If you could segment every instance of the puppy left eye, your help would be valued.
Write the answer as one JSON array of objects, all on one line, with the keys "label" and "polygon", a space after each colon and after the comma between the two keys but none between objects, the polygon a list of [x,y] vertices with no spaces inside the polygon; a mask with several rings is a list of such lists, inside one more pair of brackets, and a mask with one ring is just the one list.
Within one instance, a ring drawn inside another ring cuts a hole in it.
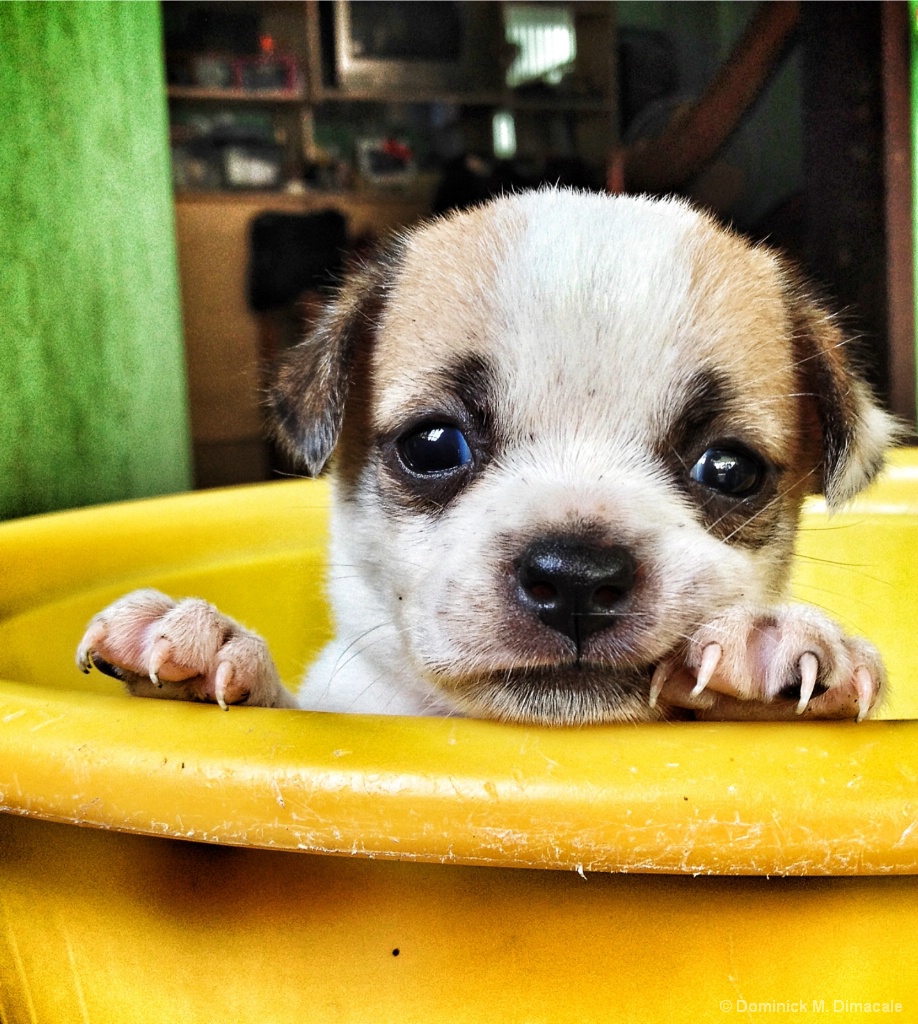
[{"label": "puppy left eye", "polygon": [[472,462],[472,452],[464,435],[457,427],[446,425],[425,425],[401,437],[398,442],[398,450],[404,464],[412,472],[419,475],[434,475],[446,473],[462,468]]},{"label": "puppy left eye", "polygon": [[700,457],[690,471],[690,478],[706,487],[732,497],[745,497],[759,490],[765,475],[765,467],[759,458],[745,449],[725,447],[711,447]]}]

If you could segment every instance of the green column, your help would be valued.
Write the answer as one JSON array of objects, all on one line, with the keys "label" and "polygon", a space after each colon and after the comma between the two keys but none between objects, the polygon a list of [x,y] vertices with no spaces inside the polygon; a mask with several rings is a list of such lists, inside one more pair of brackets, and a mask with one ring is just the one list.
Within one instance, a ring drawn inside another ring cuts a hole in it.
[{"label": "green column", "polygon": [[13,2],[0,2],[0,518],[80,505],[185,490],[190,484],[190,452],[184,360],[179,307],[159,10],[155,2]]}]

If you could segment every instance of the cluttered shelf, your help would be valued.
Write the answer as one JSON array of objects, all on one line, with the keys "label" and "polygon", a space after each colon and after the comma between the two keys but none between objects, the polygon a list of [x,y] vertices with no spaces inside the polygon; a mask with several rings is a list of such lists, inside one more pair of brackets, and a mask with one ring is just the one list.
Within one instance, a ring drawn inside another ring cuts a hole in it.
[{"label": "cluttered shelf", "polygon": [[302,104],[306,99],[304,91],[300,88],[292,89],[253,90],[241,88],[215,88],[196,86],[170,85],[167,89],[167,97],[171,100],[183,100],[196,102],[265,103],[287,103]]},{"label": "cluttered shelf", "polygon": [[247,189],[279,193],[289,189],[420,191],[413,179],[430,171],[453,175],[456,161],[466,156],[500,180],[498,187],[515,187],[547,180],[597,187],[603,183],[606,156],[617,135],[614,5],[575,0],[542,9],[496,2],[427,4],[421,9],[410,3],[362,4],[306,0],[298,3],[193,3],[163,6],[175,190]]}]

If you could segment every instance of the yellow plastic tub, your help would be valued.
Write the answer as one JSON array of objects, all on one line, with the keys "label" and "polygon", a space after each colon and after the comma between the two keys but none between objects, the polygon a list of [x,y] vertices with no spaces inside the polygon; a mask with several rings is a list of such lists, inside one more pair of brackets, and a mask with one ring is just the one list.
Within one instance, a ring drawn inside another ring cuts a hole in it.
[{"label": "yellow plastic tub", "polygon": [[883,721],[860,724],[679,724],[552,730],[469,721],[346,716],[147,701],[125,697],[112,679],[76,670],[73,651],[89,616],[118,594],[142,584],[205,597],[267,636],[285,678],[293,683],[329,631],[321,591],[326,495],[323,483],[301,482],[178,497],[36,518],[0,526],[0,811],[0,919],[0,1022],[23,1022],[202,1022],[692,1022],[758,1018],[807,1021],[824,1014],[839,1020],[918,1019],[918,721],[918,645],[913,640],[918,594],[918,455],[903,451],[880,484],[849,511],[830,518],[813,502],[801,533],[796,590],[876,641],[886,654],[894,692]]}]

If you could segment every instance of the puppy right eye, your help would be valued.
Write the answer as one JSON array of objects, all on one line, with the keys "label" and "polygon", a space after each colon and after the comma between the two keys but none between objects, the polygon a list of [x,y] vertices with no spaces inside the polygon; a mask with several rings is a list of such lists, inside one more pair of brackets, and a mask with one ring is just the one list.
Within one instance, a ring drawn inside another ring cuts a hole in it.
[{"label": "puppy right eye", "polygon": [[447,474],[472,463],[472,452],[464,434],[457,427],[437,424],[425,424],[402,436],[397,442],[399,455],[405,466],[413,473],[424,476]]}]

